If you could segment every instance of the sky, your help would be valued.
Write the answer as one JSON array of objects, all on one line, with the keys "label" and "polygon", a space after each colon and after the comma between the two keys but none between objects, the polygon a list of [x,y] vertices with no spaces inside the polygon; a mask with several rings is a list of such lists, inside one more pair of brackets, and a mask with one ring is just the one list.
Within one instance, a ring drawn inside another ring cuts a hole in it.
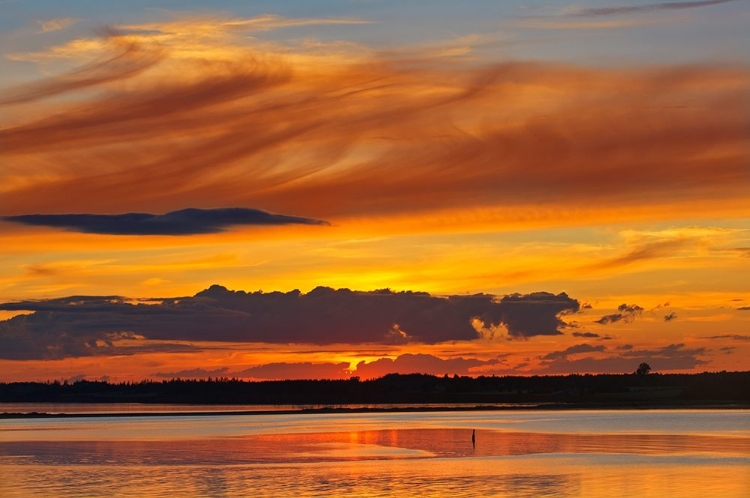
[{"label": "sky", "polygon": [[642,361],[660,373],[750,370],[750,39],[746,32],[750,11],[745,0],[666,1],[519,1],[123,2],[3,0],[0,9],[0,381],[103,380],[234,377],[252,380],[302,378],[372,378],[395,372],[478,376],[633,372]]}]

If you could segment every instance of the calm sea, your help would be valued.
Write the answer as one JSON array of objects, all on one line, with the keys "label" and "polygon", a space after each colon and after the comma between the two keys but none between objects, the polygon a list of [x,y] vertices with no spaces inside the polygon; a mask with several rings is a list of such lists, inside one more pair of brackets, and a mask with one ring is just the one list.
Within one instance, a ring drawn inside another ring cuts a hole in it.
[{"label": "calm sea", "polygon": [[[711,497],[750,497],[750,412],[741,410],[595,411],[513,411],[323,414],[171,415],[165,408],[160,415],[115,417],[105,413],[92,417],[0,420],[0,497],[36,496],[179,497],[188,496],[474,496]],[[476,445],[472,445],[471,432],[476,429]]]}]

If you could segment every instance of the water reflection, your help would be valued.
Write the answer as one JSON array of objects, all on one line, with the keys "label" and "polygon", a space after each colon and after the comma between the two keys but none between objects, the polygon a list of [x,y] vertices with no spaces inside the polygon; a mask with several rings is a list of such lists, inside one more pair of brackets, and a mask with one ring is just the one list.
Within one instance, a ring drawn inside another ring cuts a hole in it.
[{"label": "water reflection", "polygon": [[691,434],[725,436],[747,436],[750,428],[750,418],[747,410],[704,410],[582,411],[518,411],[403,413],[310,414],[222,415],[199,416],[191,415],[174,416],[167,414],[149,417],[135,416],[119,417],[103,416],[54,419],[21,418],[0,420],[0,441],[57,440],[81,441],[86,440],[141,440],[194,439],[261,434],[330,432],[334,431],[351,432],[370,430],[443,428],[457,428],[535,433],[580,434]]},{"label": "water reflection", "polygon": [[123,497],[226,496],[448,496],[504,496],[527,497],[552,496],[629,497],[635,496],[726,497],[747,497],[750,490],[746,476],[747,462],[730,464],[724,461],[692,465],[689,459],[680,461],[640,460],[621,455],[602,465],[594,457],[568,458],[562,454],[545,457],[535,456],[517,458],[381,460],[289,465],[245,465],[217,467],[213,465],[137,466],[109,466],[101,465],[13,467],[0,463],[1,490],[4,498],[27,496],[119,496]]},{"label": "water reflection", "polygon": [[734,436],[725,437],[693,435],[562,434],[515,432],[477,431],[477,444],[473,447],[470,432],[464,429],[411,429],[289,434],[262,434],[239,437],[212,438],[191,440],[107,441],[20,441],[0,442],[0,454],[15,457],[24,457],[35,463],[45,465],[76,465],[117,463],[131,465],[173,465],[202,464],[225,465],[273,463],[307,463],[335,461],[417,458],[453,458],[515,456],[541,454],[584,454],[588,453],[658,455],[700,454],[730,456],[750,456],[750,438]]},{"label": "water reflection", "polygon": [[[442,409],[466,408],[466,404],[458,403],[389,403],[367,404],[276,404],[272,405],[222,404],[217,405],[197,404],[122,403],[68,403],[46,402],[0,402],[0,414],[29,414],[33,413],[54,414],[130,414],[219,413],[287,412],[297,412],[326,409],[371,410]],[[488,408],[520,408],[529,409],[552,403],[472,403],[471,407]]]},{"label": "water reflection", "polygon": [[[411,414],[404,427],[348,430],[364,418],[348,416],[308,419],[318,431],[288,432],[289,416],[277,416],[277,433],[270,433],[270,424],[257,432],[248,426],[243,436],[234,424],[231,431],[207,431],[206,424],[222,424],[222,418],[179,419],[180,430],[163,439],[132,438],[145,423],[170,426],[175,421],[106,421],[113,439],[107,439],[103,427],[94,432],[99,439],[77,440],[55,439],[53,431],[0,431],[0,497],[38,496],[298,496],[364,495],[369,496],[558,496],[697,496],[750,497],[750,434],[731,430],[725,434],[624,433],[616,422],[602,433],[512,431],[481,428],[491,425],[470,420],[458,427],[433,427],[441,421],[433,414]],[[477,425],[475,448],[472,444],[470,423]],[[453,414],[442,419],[442,424],[454,424]],[[258,418],[238,418],[246,424]],[[69,434],[85,435],[82,428]],[[124,430],[130,439],[118,438]],[[591,426],[604,427],[601,419]],[[682,413],[688,419],[696,414]]]}]

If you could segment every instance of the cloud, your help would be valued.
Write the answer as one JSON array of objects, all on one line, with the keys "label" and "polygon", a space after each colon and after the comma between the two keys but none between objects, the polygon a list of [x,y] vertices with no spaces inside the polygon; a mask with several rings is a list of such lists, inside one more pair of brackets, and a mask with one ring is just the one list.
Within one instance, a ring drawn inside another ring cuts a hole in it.
[{"label": "cloud", "polygon": [[188,235],[220,232],[231,226],[242,225],[284,225],[288,224],[329,225],[324,221],[306,218],[273,214],[255,209],[234,207],[236,208],[201,209],[186,209],[158,215],[145,213],[133,213],[106,215],[102,214],[34,214],[3,217],[3,220],[31,225],[64,228],[80,232],[89,233],[123,235]]},{"label": "cloud", "polygon": [[0,358],[57,358],[115,353],[121,348],[149,348],[158,350],[161,341],[218,341],[313,344],[319,345],[332,344],[394,343],[394,330],[399,332],[398,342],[434,344],[447,341],[480,339],[477,322],[487,329],[504,325],[510,338],[523,339],[541,335],[558,335],[567,324],[559,316],[578,311],[580,303],[563,293],[557,295],[544,292],[510,295],[499,298],[485,294],[439,297],[422,292],[382,290],[367,292],[319,287],[304,295],[298,291],[269,293],[234,291],[215,285],[191,297],[169,298],[139,302],[116,296],[73,296],[65,298],[0,304],[0,310],[26,310],[34,313],[0,321]]},{"label": "cloud", "polygon": [[572,335],[576,337],[589,338],[599,338],[602,337],[598,334],[591,332],[573,332]]},{"label": "cloud", "polygon": [[208,370],[201,368],[187,369],[174,372],[159,372],[152,374],[154,377],[169,378],[182,378],[186,379],[216,377],[226,377],[229,370],[229,367],[222,367],[212,370]]},{"label": "cloud", "polygon": [[723,352],[725,354],[732,354],[735,349],[738,349],[734,346],[725,346],[727,347],[722,347],[718,349]]},{"label": "cloud", "polygon": [[78,19],[70,17],[62,17],[60,18],[55,18],[43,20],[39,20],[35,21],[39,24],[42,33],[44,33],[56,31],[64,29],[78,22]]},{"label": "cloud", "polygon": [[640,315],[644,309],[636,304],[628,305],[624,303],[618,306],[618,313],[603,316],[594,322],[605,325],[622,321],[626,323],[633,321],[637,315]]},{"label": "cloud", "polygon": [[632,305],[628,305],[624,303],[618,307],[618,311],[628,314],[635,314],[643,312],[643,308],[639,306],[634,304]]},{"label": "cloud", "polygon": [[670,313],[664,316],[663,319],[665,322],[669,322],[675,320],[677,317],[676,313],[672,312],[670,312]]},{"label": "cloud", "polygon": [[345,362],[337,363],[312,363],[308,362],[298,363],[282,363],[284,362],[259,365],[237,372],[233,376],[244,378],[282,380],[313,379],[343,379],[348,378],[352,375],[349,371],[350,364]]},{"label": "cloud", "polygon": [[699,0],[693,1],[666,2],[638,5],[584,8],[569,8],[564,11],[563,15],[567,17],[594,17],[641,13],[680,10],[717,5],[734,1],[735,0]]},{"label": "cloud", "polygon": [[122,40],[113,34],[110,38],[112,53],[107,57],[92,63],[84,65],[73,71],[57,77],[5,90],[0,98],[0,106],[27,103],[50,97],[112,82],[129,79],[134,77],[158,63],[164,56],[163,52],[156,44],[146,47],[141,44]]},{"label": "cloud", "polygon": [[564,359],[571,355],[589,352],[601,352],[606,350],[605,346],[594,346],[584,343],[565,348],[565,350],[552,352],[542,357],[542,360],[547,360]]},{"label": "cloud", "polygon": [[491,375],[495,373],[511,374],[516,373],[519,366],[511,368],[506,365],[503,357],[487,360],[457,357],[447,359],[428,354],[402,354],[394,358],[382,357],[372,361],[359,361],[355,367],[350,369],[350,364],[345,362],[280,362],[257,365],[241,370],[232,370],[227,367],[210,370],[201,368],[187,369],[174,372],[160,372],[151,375],[162,378],[195,378],[222,377],[264,380],[333,379],[346,379],[356,376],[364,380],[376,378],[392,373],[408,374],[419,373],[434,375]]},{"label": "cloud", "polygon": [[[83,89],[93,90],[27,114],[22,120],[0,123],[0,160],[13,166],[0,174],[4,187],[0,210],[6,215],[51,212],[65,204],[71,212],[129,212],[134,204],[149,212],[164,212],[181,206],[250,205],[272,212],[298,212],[314,218],[332,220],[466,210],[512,219],[532,204],[541,219],[552,220],[595,205],[627,212],[630,205],[655,217],[674,205],[711,204],[722,191],[722,206],[745,203],[744,185],[749,181],[744,144],[750,119],[742,107],[748,82],[746,69],[741,65],[697,64],[662,67],[592,68],[521,60],[501,63],[479,59],[468,64],[445,57],[406,64],[396,55],[380,54],[367,48],[317,51],[290,42],[285,45],[249,38],[231,27],[238,19],[177,20],[163,25],[115,27],[103,39],[77,39],[48,51],[51,60],[102,58],[93,66],[4,92],[6,103],[32,104],[39,99]],[[106,169],[82,168],[81,164],[101,164],[105,156]],[[612,181],[612,178],[640,178],[638,182]]]},{"label": "cloud", "polygon": [[730,334],[725,334],[723,335],[719,335],[704,337],[707,339],[727,339],[741,341],[750,341],[750,335]]},{"label": "cloud", "polygon": [[672,240],[663,240],[646,244],[632,250],[627,254],[609,259],[590,265],[583,267],[583,269],[610,269],[628,265],[638,262],[652,259],[663,258],[669,256],[686,245],[686,241],[682,239],[676,239]]},{"label": "cloud", "polygon": [[459,357],[459,358],[444,359],[428,354],[402,354],[395,359],[383,358],[370,362],[362,361],[357,364],[355,373],[363,379],[378,378],[390,373],[421,373],[435,375],[453,374],[464,375],[474,374],[471,369],[477,367],[497,364],[498,360],[483,360]]},{"label": "cloud", "polygon": [[120,327],[112,325],[123,320],[115,316],[106,318],[103,312],[94,312],[92,316],[86,317],[48,311],[39,311],[29,315],[19,315],[4,321],[0,321],[0,359],[20,360],[41,359],[59,359],[73,357],[102,356],[124,356],[148,353],[177,353],[199,351],[197,347],[182,342],[166,340],[150,341],[132,332],[122,332]]},{"label": "cloud", "polygon": [[[625,254],[607,258],[588,265],[582,266],[580,270],[610,270],[658,259],[665,259],[679,257],[701,257],[708,250],[716,251],[715,247],[718,242],[731,243],[736,236],[742,234],[745,230],[713,227],[685,226],[650,231],[638,230],[622,230],[619,234],[623,241],[630,248]],[[669,305],[666,303],[648,311],[650,311]]]},{"label": "cloud", "polygon": [[131,33],[138,34],[143,32],[156,33],[164,35],[174,35],[184,31],[186,23],[195,31],[205,33],[220,33],[224,31],[237,31],[241,32],[256,31],[268,31],[278,29],[305,26],[336,25],[354,25],[371,24],[371,21],[353,18],[288,18],[271,14],[265,14],[249,18],[236,18],[224,19],[216,17],[203,17],[197,16],[165,22],[128,25],[121,26],[120,30],[126,34]]},{"label": "cloud", "polygon": [[578,301],[570,298],[567,294],[561,293],[556,295],[544,292],[538,292],[524,295],[520,294],[514,294],[503,297],[498,304],[497,315],[484,315],[485,324],[492,326],[501,323],[506,326],[509,336],[513,338],[525,338],[538,335],[557,335],[562,333],[559,329],[569,325],[558,316],[562,314],[568,314],[580,311],[580,305]]},{"label": "cloud", "polygon": [[686,349],[684,344],[671,344],[664,347],[652,350],[639,350],[631,349],[612,355],[597,358],[587,357],[571,360],[565,356],[561,356],[541,362],[544,373],[624,373],[633,372],[641,362],[647,362],[655,371],[676,370],[689,370],[709,362],[699,357],[709,352],[704,348]]},{"label": "cloud", "polygon": [[750,311],[750,306],[744,306],[746,307],[741,307],[737,308],[737,310],[742,311]]}]

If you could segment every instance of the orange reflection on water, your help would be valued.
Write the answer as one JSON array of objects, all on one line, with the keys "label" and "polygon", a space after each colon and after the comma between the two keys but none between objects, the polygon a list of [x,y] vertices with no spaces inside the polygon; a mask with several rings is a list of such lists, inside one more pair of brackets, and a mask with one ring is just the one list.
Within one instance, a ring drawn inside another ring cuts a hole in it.
[{"label": "orange reflection on water", "polygon": [[746,470],[750,454],[750,437],[736,436],[637,434],[591,434],[477,431],[476,448],[471,445],[471,430],[451,428],[419,428],[305,433],[283,433],[189,439],[131,440],[74,440],[0,441],[0,472],[12,498],[43,492],[50,496],[106,495],[135,496],[215,495],[218,491],[227,496],[267,495],[282,496],[360,495],[365,496],[411,495],[442,496],[451,494],[485,496],[697,496],[746,497],[750,489]]},{"label": "orange reflection on water", "polygon": [[423,451],[441,457],[457,457],[480,456],[485,457],[542,454],[557,454],[594,453],[655,455],[706,454],[750,456],[750,438],[738,436],[685,435],[679,434],[568,434],[477,430],[477,446],[472,446],[471,431],[465,429],[431,428],[427,429],[403,429],[247,436],[236,439],[268,450],[270,455],[276,453],[274,446],[282,448],[285,453],[293,453],[296,448],[308,454],[312,450],[333,444],[374,445]]}]

